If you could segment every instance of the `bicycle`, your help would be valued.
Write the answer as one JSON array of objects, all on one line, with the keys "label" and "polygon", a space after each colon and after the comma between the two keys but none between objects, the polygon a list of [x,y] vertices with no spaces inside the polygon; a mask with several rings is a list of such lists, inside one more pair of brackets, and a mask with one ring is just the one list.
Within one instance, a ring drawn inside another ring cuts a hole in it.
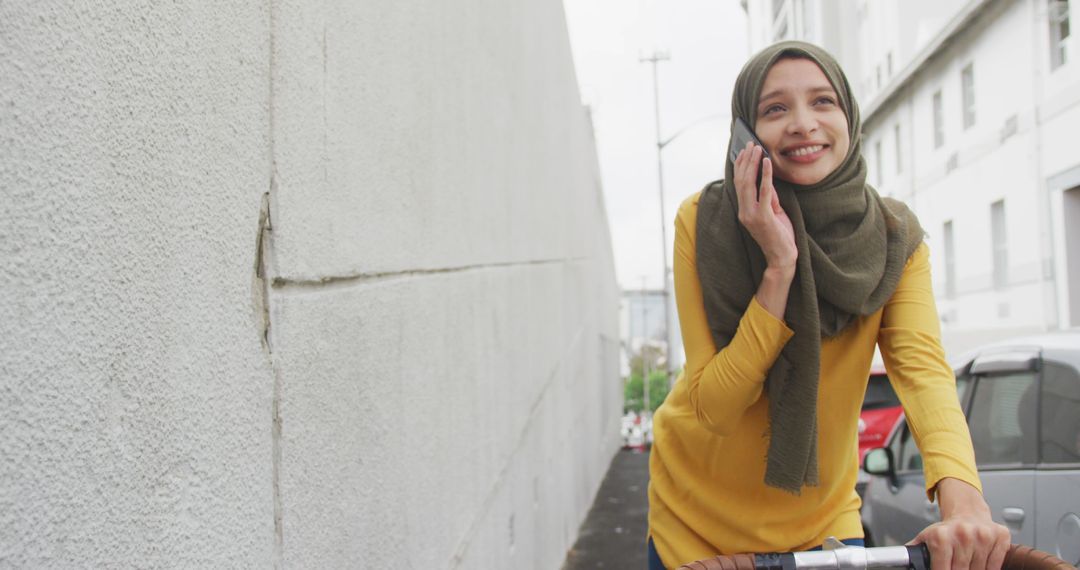
[{"label": "bicycle", "polygon": [[[821,551],[757,554],[740,554],[699,560],[682,566],[679,570],[930,570],[930,550],[923,544],[908,546],[871,547],[867,548],[845,545],[834,538],[829,538]],[[1002,570],[1076,570],[1074,566],[1052,555],[1027,546],[1012,544],[1002,565]]]}]

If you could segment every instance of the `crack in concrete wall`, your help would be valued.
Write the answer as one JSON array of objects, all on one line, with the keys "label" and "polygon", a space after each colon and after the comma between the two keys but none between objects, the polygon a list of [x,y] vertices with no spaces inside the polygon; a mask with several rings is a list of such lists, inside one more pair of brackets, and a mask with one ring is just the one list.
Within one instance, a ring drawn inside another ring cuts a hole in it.
[{"label": "crack in concrete wall", "polygon": [[272,457],[272,487],[274,522],[274,568],[281,568],[283,545],[283,508],[280,487],[282,419],[280,412],[281,391],[281,372],[275,360],[273,337],[271,302],[272,294],[270,284],[272,280],[272,222],[270,216],[270,198],[274,185],[272,180],[271,191],[263,194],[259,219],[259,234],[256,253],[256,276],[262,287],[260,310],[262,319],[261,337],[263,347],[266,351],[272,373],[271,445]]},{"label": "crack in concrete wall", "polygon": [[255,282],[253,288],[254,301],[259,328],[261,342],[264,349],[271,353],[269,343],[270,315],[269,310],[269,295],[270,281],[267,277],[267,250],[269,243],[271,227],[269,213],[269,191],[262,196],[258,221],[255,257],[254,262]]},{"label": "crack in concrete wall", "polygon": [[269,363],[272,375],[271,432],[271,450],[272,456],[271,473],[274,521],[274,541],[273,560],[275,569],[282,567],[283,535],[283,509],[280,488],[281,450],[282,421],[280,412],[281,388],[281,372],[275,360],[271,311],[271,286],[273,269],[272,234],[273,229],[270,213],[270,198],[274,185],[272,180],[270,190],[262,195],[258,220],[256,245],[254,259],[254,278],[253,293],[256,316],[261,344]]}]

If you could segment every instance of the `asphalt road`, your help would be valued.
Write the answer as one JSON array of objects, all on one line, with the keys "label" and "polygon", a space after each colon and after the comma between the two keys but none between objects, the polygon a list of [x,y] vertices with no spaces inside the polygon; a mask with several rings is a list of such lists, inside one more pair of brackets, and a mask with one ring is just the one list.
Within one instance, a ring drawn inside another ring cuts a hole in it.
[{"label": "asphalt road", "polygon": [[648,454],[624,449],[616,454],[603,481],[588,515],[580,530],[577,541],[568,554],[562,570],[579,570],[603,568],[647,568],[646,538],[647,526],[647,514]]}]

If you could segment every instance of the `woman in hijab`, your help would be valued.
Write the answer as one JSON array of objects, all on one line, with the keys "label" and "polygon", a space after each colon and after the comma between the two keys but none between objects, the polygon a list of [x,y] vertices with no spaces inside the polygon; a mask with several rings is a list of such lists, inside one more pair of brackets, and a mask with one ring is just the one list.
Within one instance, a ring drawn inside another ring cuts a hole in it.
[{"label": "woman in hijab", "polygon": [[670,568],[719,554],[808,550],[822,545],[829,536],[860,545],[863,537],[857,493],[857,423],[871,363],[878,345],[924,459],[928,498],[939,501],[943,520],[913,538],[929,545],[934,570],[999,568],[1010,540],[1008,529],[994,523],[982,495],[970,438],[956,392],[954,376],[945,359],[931,286],[928,252],[918,220],[903,203],[881,197],[866,182],[859,111],[846,78],[836,61],[819,47],[800,42],[782,42],[754,55],[739,74],[732,99],[732,115],[750,125],[766,149],[748,144],[725,168],[725,177],[684,201],[677,214],[674,263],[676,297],[687,360],[685,369],[654,419],[654,443],[650,460],[649,568]]}]

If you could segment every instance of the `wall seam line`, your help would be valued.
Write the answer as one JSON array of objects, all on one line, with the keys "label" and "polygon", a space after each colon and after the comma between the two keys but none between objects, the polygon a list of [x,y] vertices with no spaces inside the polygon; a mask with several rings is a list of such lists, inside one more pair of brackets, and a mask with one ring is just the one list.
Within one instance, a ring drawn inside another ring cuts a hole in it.
[{"label": "wall seam line", "polygon": [[272,211],[276,201],[278,177],[276,159],[276,103],[274,83],[277,69],[276,52],[276,34],[277,16],[275,0],[268,0],[269,35],[268,74],[268,118],[269,190],[265,198],[267,216],[261,255],[261,269],[264,274],[266,318],[266,343],[272,373],[271,414],[271,479],[273,530],[272,566],[277,570],[284,568],[284,537],[283,504],[281,490],[281,469],[282,451],[281,447],[282,423],[280,412],[282,389],[281,372],[273,352],[272,302],[273,286],[272,273],[277,264],[271,262],[272,246]]},{"label": "wall seam line", "polygon": [[496,268],[505,268],[561,264],[571,262],[588,261],[588,257],[576,257],[572,258],[545,259],[520,262],[501,262],[440,268],[422,269],[414,269],[380,272],[369,272],[350,275],[330,276],[314,279],[293,279],[281,277],[275,277],[272,281],[272,285],[275,290],[321,288],[329,285],[362,284],[409,277],[459,273],[473,271]]}]

